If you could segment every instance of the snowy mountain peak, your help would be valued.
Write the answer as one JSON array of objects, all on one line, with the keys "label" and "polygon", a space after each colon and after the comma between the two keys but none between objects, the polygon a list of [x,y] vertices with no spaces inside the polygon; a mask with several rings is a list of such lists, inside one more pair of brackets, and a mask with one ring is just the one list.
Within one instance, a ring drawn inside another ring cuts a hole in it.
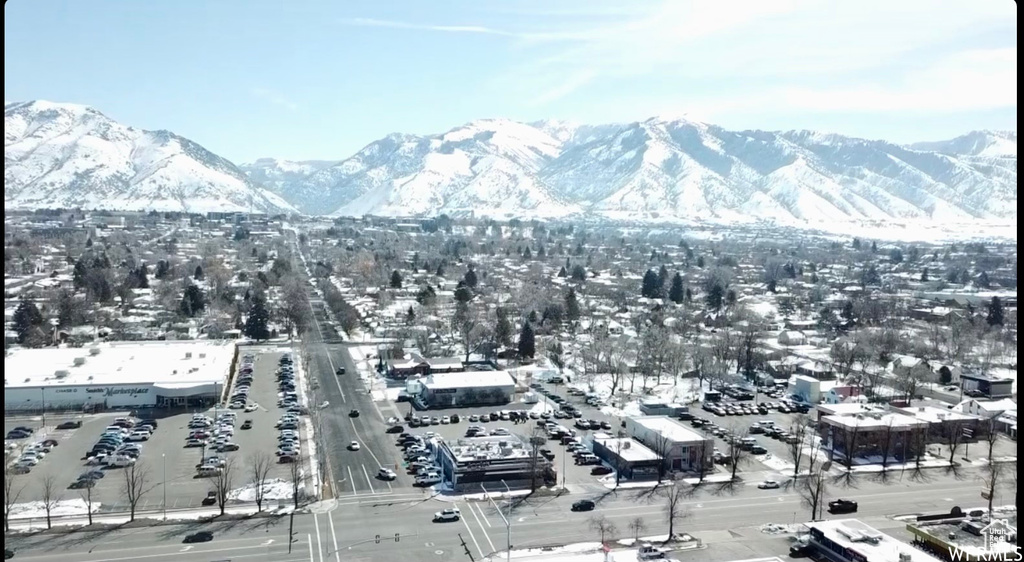
[{"label": "snowy mountain peak", "polygon": [[38,100],[5,104],[5,208],[69,208],[203,212],[210,211],[294,211],[289,204],[252,183],[235,165],[190,140],[167,131],[145,131],[125,126],[86,106]]},{"label": "snowy mountain peak", "polygon": [[913,149],[939,152],[952,155],[1000,158],[1017,156],[1017,133],[1009,131],[978,130],[970,132],[950,140],[931,142],[921,142],[911,145]]}]

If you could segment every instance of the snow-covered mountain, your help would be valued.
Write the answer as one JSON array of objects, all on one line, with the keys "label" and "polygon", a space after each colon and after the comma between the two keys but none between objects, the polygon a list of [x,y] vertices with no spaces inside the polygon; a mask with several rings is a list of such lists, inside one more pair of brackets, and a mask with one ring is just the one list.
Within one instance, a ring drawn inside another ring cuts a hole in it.
[{"label": "snow-covered mountain", "polygon": [[817,221],[916,219],[955,220],[1016,219],[1016,133],[979,131],[949,141],[903,146],[892,143],[804,131],[732,131],[690,119],[653,118],[642,122],[591,126],[550,120],[526,124],[500,119],[478,120],[439,135],[424,136],[393,134],[371,144],[352,157],[301,178],[295,176],[274,185],[276,192],[309,214],[431,215],[441,212],[471,211],[491,215],[561,215],[585,212],[639,217],[740,218]]},{"label": "snow-covered mountain", "polygon": [[5,208],[68,208],[202,212],[227,211],[294,212],[294,208],[283,199],[253,182],[231,162],[210,152],[194,142],[167,131],[146,131],[122,125],[90,107],[42,101],[5,104]]}]

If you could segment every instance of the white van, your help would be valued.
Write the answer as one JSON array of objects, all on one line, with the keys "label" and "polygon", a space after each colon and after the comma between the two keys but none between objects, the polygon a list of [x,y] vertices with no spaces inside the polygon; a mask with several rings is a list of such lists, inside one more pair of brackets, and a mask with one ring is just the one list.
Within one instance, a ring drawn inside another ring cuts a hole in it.
[{"label": "white van", "polygon": [[208,477],[215,476],[221,474],[222,468],[215,466],[203,466],[198,469],[198,476],[203,477]]}]

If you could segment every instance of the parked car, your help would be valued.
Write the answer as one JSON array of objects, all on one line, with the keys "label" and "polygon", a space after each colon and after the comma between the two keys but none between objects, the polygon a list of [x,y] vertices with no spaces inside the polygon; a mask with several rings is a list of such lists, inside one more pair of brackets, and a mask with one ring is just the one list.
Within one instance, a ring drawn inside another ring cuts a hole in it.
[{"label": "parked car", "polygon": [[201,506],[211,506],[217,504],[217,491],[209,491],[207,495],[201,501]]},{"label": "parked car", "polygon": [[383,467],[379,469],[378,476],[380,479],[390,481],[397,479],[397,474],[392,470],[388,468],[383,468]]},{"label": "parked car", "polygon": [[772,480],[765,480],[758,485],[758,489],[778,489],[780,486],[779,482]]},{"label": "parked car", "polygon": [[612,473],[613,471],[612,469],[606,466],[600,465],[602,466],[595,466],[591,471],[591,475],[604,475]]}]

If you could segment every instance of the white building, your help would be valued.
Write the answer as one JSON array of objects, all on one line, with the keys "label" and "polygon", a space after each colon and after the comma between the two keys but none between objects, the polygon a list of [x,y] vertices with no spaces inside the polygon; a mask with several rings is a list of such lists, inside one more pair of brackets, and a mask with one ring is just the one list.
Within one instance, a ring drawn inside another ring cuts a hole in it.
[{"label": "white building", "polygon": [[15,349],[5,357],[5,410],[66,410],[70,409],[184,406],[212,402],[222,394],[237,351],[233,343],[218,341],[188,341],[178,342],[115,343],[98,345],[87,348]]},{"label": "white building", "polygon": [[438,407],[465,406],[489,404],[506,404],[510,402],[515,392],[515,379],[507,371],[471,371],[465,372],[439,373],[411,381],[407,385],[407,393],[417,397],[426,407]]},{"label": "white building", "polygon": [[818,404],[821,400],[821,381],[811,376],[799,375],[795,375],[791,380],[789,391],[792,395],[798,396],[804,402],[812,404]]},{"label": "white building", "polygon": [[941,562],[938,558],[893,537],[883,533],[856,519],[843,519],[811,522],[806,524],[810,530],[810,542],[829,560],[836,562],[905,562],[909,560],[913,562]]},{"label": "white building", "polygon": [[706,436],[696,432],[674,419],[664,416],[638,416],[625,419],[625,428],[627,435],[634,438],[663,457],[670,470],[692,471],[700,467],[703,461],[705,467],[711,466],[714,449],[714,441]]}]

